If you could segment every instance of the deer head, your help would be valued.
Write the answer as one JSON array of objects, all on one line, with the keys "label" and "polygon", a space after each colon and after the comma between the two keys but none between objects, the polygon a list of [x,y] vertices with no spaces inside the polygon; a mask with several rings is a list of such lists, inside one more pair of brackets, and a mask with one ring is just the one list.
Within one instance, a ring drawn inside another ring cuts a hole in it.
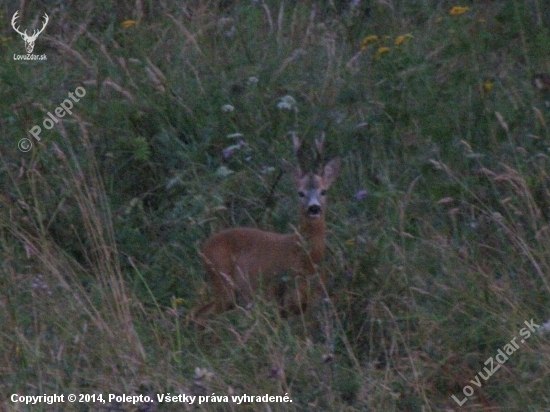
[{"label": "deer head", "polygon": [[14,30],[19,34],[20,34],[25,43],[25,47],[28,54],[32,53],[34,48],[35,42],[39,34],[41,34],[45,28],[49,20],[48,14],[44,13],[44,20],[42,28],[39,30],[35,30],[31,36],[27,35],[26,30],[24,32],[20,32],[19,27],[16,27],[16,21],[18,17],[18,10],[13,16],[11,23]]},{"label": "deer head", "polygon": [[321,137],[315,140],[313,156],[309,155],[302,145],[300,140],[295,134],[292,136],[294,152],[298,162],[298,166],[296,167],[287,162],[283,163],[287,169],[291,173],[298,190],[300,201],[302,216],[311,219],[318,219],[323,217],[326,201],[325,196],[327,190],[338,175],[340,170],[340,158],[335,158],[325,164],[322,163],[324,140],[325,135],[322,133]]}]

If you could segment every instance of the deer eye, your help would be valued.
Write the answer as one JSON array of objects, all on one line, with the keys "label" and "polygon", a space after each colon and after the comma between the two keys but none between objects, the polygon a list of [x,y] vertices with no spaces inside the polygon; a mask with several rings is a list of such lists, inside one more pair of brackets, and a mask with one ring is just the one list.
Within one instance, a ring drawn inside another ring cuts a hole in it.
[{"label": "deer eye", "polygon": [[301,198],[305,197],[305,193],[303,191],[299,191],[298,193],[299,197],[303,197]]},{"label": "deer eye", "polygon": [[325,196],[326,194],[326,190],[322,189],[324,190],[321,190],[320,194],[322,195],[320,196]]}]

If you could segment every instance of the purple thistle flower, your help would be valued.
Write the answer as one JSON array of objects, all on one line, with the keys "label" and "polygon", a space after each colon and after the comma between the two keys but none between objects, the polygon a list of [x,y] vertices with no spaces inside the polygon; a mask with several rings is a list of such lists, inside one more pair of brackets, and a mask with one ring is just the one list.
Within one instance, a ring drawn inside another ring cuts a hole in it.
[{"label": "purple thistle flower", "polygon": [[360,189],[362,190],[357,191],[355,195],[355,199],[358,201],[362,200],[368,195],[368,191],[364,189]]}]

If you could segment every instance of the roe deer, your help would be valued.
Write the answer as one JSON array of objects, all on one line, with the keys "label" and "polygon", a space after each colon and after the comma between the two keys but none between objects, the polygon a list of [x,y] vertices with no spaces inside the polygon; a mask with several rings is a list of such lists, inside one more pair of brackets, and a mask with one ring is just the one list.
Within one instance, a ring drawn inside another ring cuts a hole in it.
[{"label": "roe deer", "polygon": [[[284,314],[288,309],[296,314],[305,309],[307,302],[306,295],[306,284],[316,271],[315,265],[323,259],[326,239],[325,228],[326,192],[339,173],[341,163],[338,157],[326,163],[319,173],[305,172],[304,155],[299,139],[294,137],[294,149],[300,165],[296,167],[283,160],[286,168],[290,170],[296,187],[300,205],[300,230],[293,234],[283,234],[242,227],[223,230],[209,238],[202,247],[201,255],[209,282],[215,295],[215,299],[200,308],[196,314],[196,318],[212,309],[216,313],[224,312],[234,307],[238,298],[247,303],[251,301],[255,293],[261,290],[271,299],[276,298]],[[295,294],[289,298],[282,280],[283,275],[290,275],[292,279],[302,282]],[[323,138],[315,141],[318,163],[322,152]]]}]

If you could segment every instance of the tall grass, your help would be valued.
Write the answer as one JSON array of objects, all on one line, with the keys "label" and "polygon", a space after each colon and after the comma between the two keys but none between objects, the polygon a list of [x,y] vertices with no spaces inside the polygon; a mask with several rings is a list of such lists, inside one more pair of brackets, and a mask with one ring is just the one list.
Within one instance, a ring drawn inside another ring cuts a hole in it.
[{"label": "tall grass", "polygon": [[[28,410],[32,407],[9,401],[11,394],[133,394],[242,395],[290,395],[292,404],[204,403],[201,410],[313,410],[332,411],[547,410],[550,373],[546,360],[550,347],[545,333],[550,292],[549,266],[548,87],[533,88],[533,75],[550,71],[544,52],[550,43],[550,16],[541,0],[478,3],[370,1],[342,2],[102,2],[61,3],[46,10],[39,1],[0,5],[1,21],[8,22],[19,6],[23,28],[47,11],[51,22],[37,40],[34,53],[48,55],[47,62],[14,61],[12,55],[23,53],[23,43],[7,23],[0,26],[0,124],[3,136],[0,154],[0,338],[0,393],[6,410]],[[305,315],[282,320],[274,306],[260,299],[250,310],[240,309],[212,318],[203,331],[190,322],[193,309],[212,297],[204,279],[196,248],[215,230],[240,225],[285,232],[298,220],[291,180],[280,176],[280,158],[290,158],[293,132],[307,140],[327,134],[327,158],[338,155],[344,159],[344,171],[329,193],[329,253],[322,267],[330,276],[325,286],[329,294]],[[70,115],[42,134],[29,153],[20,153],[16,143],[79,86],[87,91]],[[495,374],[478,385],[471,383],[490,357],[495,357],[531,320],[542,327],[523,342]],[[193,406],[153,402],[136,405],[101,404],[38,404],[32,410],[181,410]],[[461,407],[451,397],[462,400],[467,384],[474,392]]]}]

